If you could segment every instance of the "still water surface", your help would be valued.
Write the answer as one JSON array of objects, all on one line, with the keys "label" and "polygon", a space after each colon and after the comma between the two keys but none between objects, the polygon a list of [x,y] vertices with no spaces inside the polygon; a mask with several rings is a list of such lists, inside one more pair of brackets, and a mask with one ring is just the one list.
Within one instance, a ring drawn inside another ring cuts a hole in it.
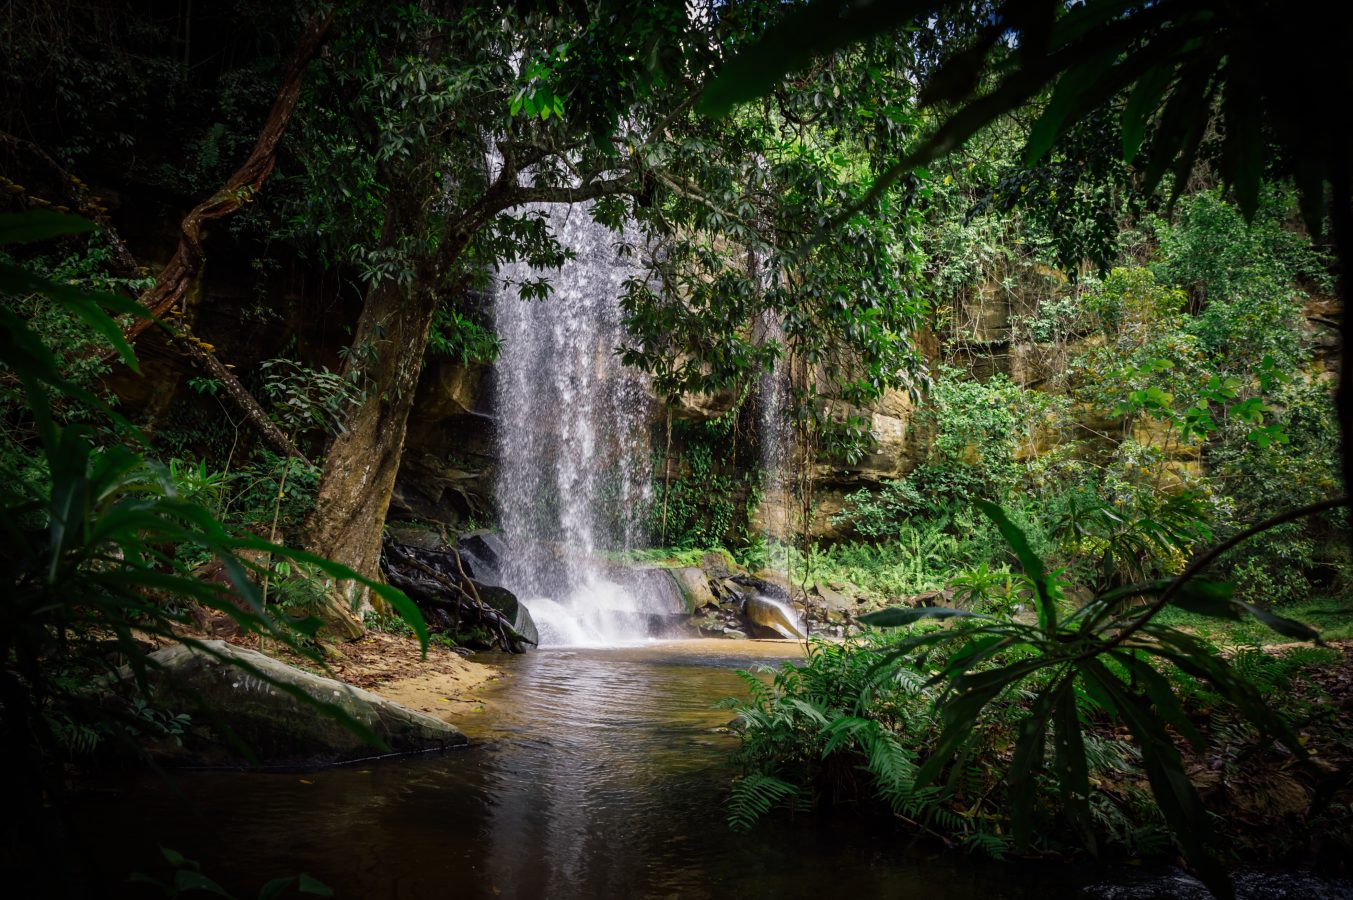
[{"label": "still water surface", "polygon": [[825,898],[838,897],[953,898],[960,900],[1069,896],[1080,877],[1063,867],[1002,865],[914,844],[887,824],[844,816],[780,817],[747,835],[729,830],[722,805],[731,773],[723,765],[736,739],[716,731],[732,714],[713,705],[721,698],[744,693],[735,672],[794,654],[796,645],[721,641],[664,643],[626,649],[549,649],[495,661],[506,675],[482,689],[459,721],[473,741],[467,750],[304,773],[181,772],[169,783],[148,775],[117,783],[89,798],[81,820],[108,865],[162,874],[156,844],[174,847],[240,897],[252,897],[269,878],[306,871],[346,898]]}]

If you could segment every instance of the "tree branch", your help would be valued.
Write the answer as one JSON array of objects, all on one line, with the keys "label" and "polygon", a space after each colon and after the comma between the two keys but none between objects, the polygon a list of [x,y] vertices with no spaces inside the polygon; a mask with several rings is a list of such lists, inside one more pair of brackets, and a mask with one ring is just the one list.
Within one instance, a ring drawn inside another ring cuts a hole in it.
[{"label": "tree branch", "polygon": [[157,277],[156,284],[139,298],[150,314],[147,318],[137,320],[125,330],[128,341],[134,340],[155,321],[162,318],[182,300],[205,260],[202,230],[205,223],[231,214],[251,201],[275,167],[277,149],[299,98],[303,73],[329,31],[333,12],[326,10],[314,17],[307,25],[299,46],[284,74],[280,88],[253,151],[243,165],[231,175],[223,187],[191,210],[181,223],[181,237],[174,256]]}]

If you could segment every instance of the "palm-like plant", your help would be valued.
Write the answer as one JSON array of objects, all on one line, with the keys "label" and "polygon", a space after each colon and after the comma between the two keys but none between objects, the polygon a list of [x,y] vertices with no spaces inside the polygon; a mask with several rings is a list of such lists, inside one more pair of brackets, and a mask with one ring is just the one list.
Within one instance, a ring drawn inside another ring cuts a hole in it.
[{"label": "palm-like plant", "polygon": [[1206,683],[1266,733],[1300,756],[1302,746],[1283,719],[1270,709],[1261,693],[1198,637],[1157,621],[1157,614],[1170,604],[1206,615],[1234,617],[1249,613],[1279,632],[1303,640],[1319,640],[1319,635],[1307,626],[1234,599],[1231,585],[1198,577],[1205,566],[1249,536],[1295,517],[1345,504],[1337,499],[1280,516],[1236,536],[1201,556],[1174,580],[1138,583],[1101,592],[1079,609],[1068,610],[1061,583],[1032,551],[1024,534],[999,507],[984,501],[977,503],[1001,531],[1035,590],[1037,624],[961,610],[932,607],[892,608],[861,617],[864,624],[899,628],[926,619],[964,619],[963,626],[904,637],[879,658],[878,667],[887,671],[916,656],[943,647],[949,655],[931,683],[945,687],[938,703],[943,729],[934,752],[919,769],[918,788],[937,780],[968,742],[985,707],[1022,685],[1037,685],[1021,723],[1007,779],[1016,846],[1028,844],[1037,776],[1045,769],[1048,742],[1052,744],[1052,764],[1065,814],[1090,848],[1094,847],[1088,767],[1082,721],[1086,708],[1122,720],[1136,740],[1154,797],[1182,852],[1218,896],[1231,896],[1230,881],[1211,853],[1209,824],[1204,806],[1184,770],[1174,734],[1201,745],[1202,736],[1186,715],[1163,669],[1175,668]]}]

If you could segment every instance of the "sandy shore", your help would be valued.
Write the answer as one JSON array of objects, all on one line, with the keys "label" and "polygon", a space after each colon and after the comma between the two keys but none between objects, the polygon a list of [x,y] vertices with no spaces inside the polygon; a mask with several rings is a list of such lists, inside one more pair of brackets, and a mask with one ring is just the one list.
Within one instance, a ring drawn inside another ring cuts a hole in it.
[{"label": "sandy shore", "polygon": [[465,658],[443,647],[429,646],[426,658],[421,657],[417,641],[413,638],[370,632],[365,637],[338,646],[330,662],[331,675],[352,685],[372,691],[409,708],[455,724],[467,710],[482,703],[474,694],[482,686],[500,678],[500,671],[491,665]]}]

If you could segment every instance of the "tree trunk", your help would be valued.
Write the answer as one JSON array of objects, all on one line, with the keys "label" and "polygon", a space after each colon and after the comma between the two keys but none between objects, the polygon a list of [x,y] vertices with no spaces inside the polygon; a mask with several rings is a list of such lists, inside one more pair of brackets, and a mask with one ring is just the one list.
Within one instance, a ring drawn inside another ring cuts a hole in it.
[{"label": "tree trunk", "polygon": [[[367,577],[378,577],[383,528],[401,458],[410,413],[437,302],[438,276],[442,260],[453,261],[466,244],[463,237],[453,237],[454,246],[444,247],[438,259],[420,262],[409,287],[390,280],[374,286],[368,293],[352,342],[368,386],[362,401],[328,451],[308,536],[310,550],[347,565]],[[354,609],[365,603],[366,590],[352,583],[340,586]]]}]

